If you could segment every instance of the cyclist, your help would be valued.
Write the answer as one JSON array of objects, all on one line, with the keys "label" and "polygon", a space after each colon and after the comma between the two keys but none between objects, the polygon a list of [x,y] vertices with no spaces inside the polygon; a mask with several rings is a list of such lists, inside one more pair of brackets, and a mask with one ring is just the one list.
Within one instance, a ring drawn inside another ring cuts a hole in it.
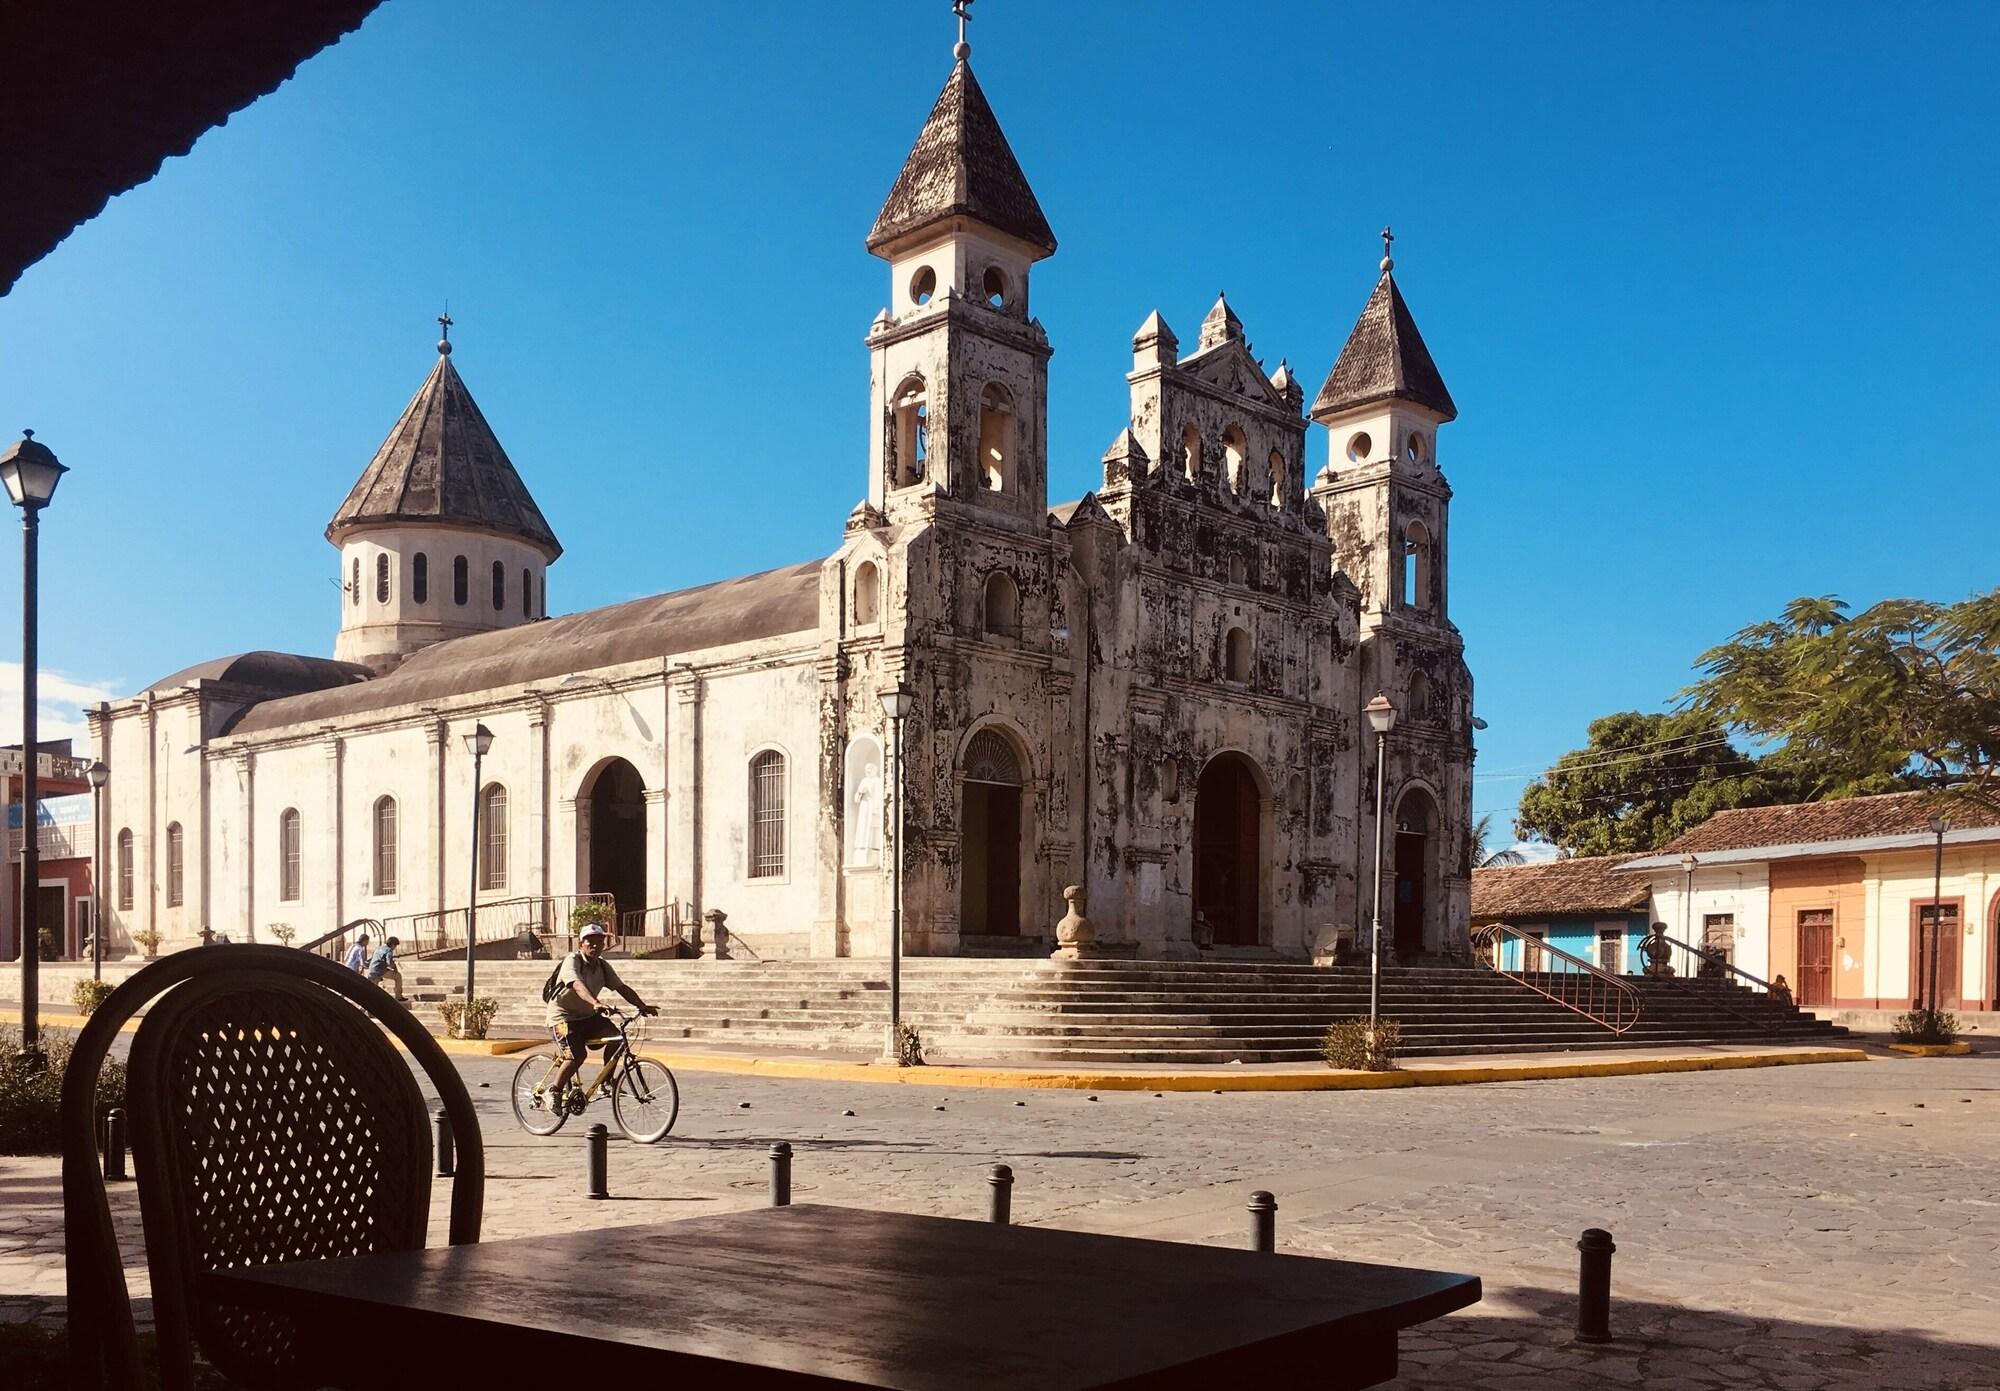
[{"label": "cyclist", "polygon": [[560,1100],[567,1095],[566,1089],[587,1056],[589,1042],[616,1036],[618,1028],[602,1014],[601,992],[615,989],[643,1015],[658,1015],[658,1008],[643,1001],[631,987],[622,981],[603,956],[610,938],[602,926],[594,923],[583,928],[576,951],[567,956],[559,969],[557,989],[547,1004],[545,1022],[556,1045],[566,1053],[546,1088]]}]

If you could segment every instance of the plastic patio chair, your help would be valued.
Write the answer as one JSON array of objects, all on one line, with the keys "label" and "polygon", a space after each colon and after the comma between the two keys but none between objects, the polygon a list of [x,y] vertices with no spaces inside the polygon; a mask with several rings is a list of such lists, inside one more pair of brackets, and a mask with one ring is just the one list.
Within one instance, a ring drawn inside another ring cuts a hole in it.
[{"label": "plastic patio chair", "polygon": [[151,1280],[161,1382],[165,1391],[191,1388],[195,1348],[233,1383],[276,1390],[322,1385],[297,1359],[292,1325],[285,1318],[205,1296],[201,1275],[226,1267],[422,1248],[427,1238],[433,1156],[429,1113],[411,1070],[390,1039],[402,1043],[424,1071],[447,1113],[457,1154],[448,1228],[452,1245],[478,1241],[483,1201],[483,1145],[468,1092],[441,1048],[388,993],[334,962],[292,948],[240,944],[184,951],[146,966],[111,993],[79,1032],[63,1082],[60,1111],[72,1387],[125,1389],[143,1384],[132,1310],[98,1161],[94,1097],[99,1071],[120,1027],[149,1004],[133,1038],[126,1106]]}]

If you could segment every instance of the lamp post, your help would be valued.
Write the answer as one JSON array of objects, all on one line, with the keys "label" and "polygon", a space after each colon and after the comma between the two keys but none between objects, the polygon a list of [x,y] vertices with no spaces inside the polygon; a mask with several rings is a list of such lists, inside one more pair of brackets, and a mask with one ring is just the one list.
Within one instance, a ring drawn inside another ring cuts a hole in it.
[{"label": "lamp post", "polygon": [[[1684,852],[1680,859],[1680,863],[1683,870],[1683,932],[1682,943],[1687,944],[1692,943],[1691,931],[1692,875],[1698,862],[1696,856],[1691,852]],[[1683,950],[1691,950],[1689,946],[1684,946]]]},{"label": "lamp post", "polygon": [[0,481],[23,514],[23,746],[21,897],[22,1047],[18,1058],[26,1071],[46,1066],[46,1057],[39,1045],[38,1019],[39,893],[37,702],[38,698],[38,523],[40,510],[48,504],[63,473],[67,471],[50,449],[34,440],[32,431],[24,431],[24,437],[0,456]]},{"label": "lamp post", "polygon": [[465,747],[473,756],[471,840],[466,954],[465,1013],[461,1020],[469,1019],[474,997],[475,973],[476,911],[480,862],[480,812],[483,758],[492,746],[494,735],[483,723],[477,723],[474,730],[464,736]]},{"label": "lamp post", "polygon": [[94,896],[92,934],[93,980],[101,980],[103,923],[106,892],[102,870],[102,793],[108,782],[109,770],[101,760],[91,762],[86,774],[93,796],[93,850],[92,881]]},{"label": "lamp post", "polygon": [[1381,886],[1383,867],[1384,828],[1386,809],[1386,740],[1395,723],[1395,708],[1384,693],[1379,692],[1363,709],[1377,737],[1377,773],[1372,923],[1370,945],[1370,993],[1369,1026],[1372,1039],[1378,1014],[1381,914]]},{"label": "lamp post", "polygon": [[913,705],[915,693],[900,680],[892,690],[883,691],[880,696],[883,708],[890,721],[893,775],[890,787],[894,805],[893,840],[890,863],[891,881],[890,930],[890,1014],[884,1060],[900,1065],[900,948],[902,899],[903,795],[903,759],[902,726]]},{"label": "lamp post", "polygon": [[1933,816],[1929,823],[1935,840],[1934,883],[1931,918],[1931,933],[1928,1008],[1934,1013],[1938,1006],[1938,978],[1943,930],[1941,915],[1941,883],[1943,838],[1949,827],[1949,821],[1942,816]]}]

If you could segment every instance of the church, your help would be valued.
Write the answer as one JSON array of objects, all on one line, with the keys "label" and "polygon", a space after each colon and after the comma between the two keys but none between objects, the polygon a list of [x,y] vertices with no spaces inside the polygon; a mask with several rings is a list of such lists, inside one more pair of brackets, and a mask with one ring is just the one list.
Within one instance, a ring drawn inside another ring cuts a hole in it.
[{"label": "church", "polygon": [[898,880],[904,951],[939,956],[1045,951],[1077,885],[1101,951],[1151,957],[1327,958],[1365,941],[1379,885],[1385,949],[1403,958],[1464,956],[1469,916],[1472,687],[1449,608],[1448,488],[1437,446],[1456,409],[1399,290],[1389,255],[1328,376],[1310,401],[1286,361],[1268,372],[1221,297],[1186,343],[1153,311],[1133,336],[1129,421],[1113,432],[1097,490],[1053,506],[1048,499],[1047,331],[1031,311],[1031,278],[1058,243],[960,44],[949,77],[865,241],[887,268],[889,303],[868,328],[870,437],[851,514],[826,520],[828,553],[797,566],[553,617],[547,576],[563,549],[454,364],[447,320],[436,363],[325,529],[340,554],[339,626],[331,657],[255,652],[199,663],[89,714],[94,755],[106,764],[104,920],[108,948],[173,950],[212,932],[236,941],[309,941],[357,920],[434,925],[472,898],[558,917],[575,895],[608,896],[627,935],[652,938],[717,912],[758,957],[887,956]]}]

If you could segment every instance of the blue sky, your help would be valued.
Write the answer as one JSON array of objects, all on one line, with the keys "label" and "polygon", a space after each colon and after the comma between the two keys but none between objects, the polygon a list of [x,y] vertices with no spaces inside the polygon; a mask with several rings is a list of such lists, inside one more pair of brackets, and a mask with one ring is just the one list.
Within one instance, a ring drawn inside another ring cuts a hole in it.
[{"label": "blue sky", "polygon": [[[1990,80],[2000,6],[1365,6],[976,0],[973,63],[1063,246],[1036,274],[1035,306],[1051,337],[1052,502],[1095,485],[1100,454],[1125,421],[1130,332],[1156,306],[1186,338],[1224,287],[1259,355],[1317,385],[1372,287],[1380,226],[1395,224],[1398,278],[1462,412],[1439,441],[1453,500],[1452,596],[1485,717],[1474,809],[1500,811],[1601,712],[1662,707],[1700,650],[1800,593],[1955,598],[1999,582],[2000,407],[2000,85]],[[390,0],[357,32],[76,233],[0,301],[0,422],[31,426],[74,468],[45,520],[43,658],[71,699],[134,689],[192,661],[254,647],[329,653],[337,624],[336,555],[320,531],[433,361],[434,316],[449,299],[459,367],[568,549],[551,574],[551,609],[583,608],[824,554],[865,484],[867,326],[889,288],[861,241],[951,64],[946,0],[830,5],[498,5]],[[18,653],[17,590],[0,591],[0,655]]]}]

